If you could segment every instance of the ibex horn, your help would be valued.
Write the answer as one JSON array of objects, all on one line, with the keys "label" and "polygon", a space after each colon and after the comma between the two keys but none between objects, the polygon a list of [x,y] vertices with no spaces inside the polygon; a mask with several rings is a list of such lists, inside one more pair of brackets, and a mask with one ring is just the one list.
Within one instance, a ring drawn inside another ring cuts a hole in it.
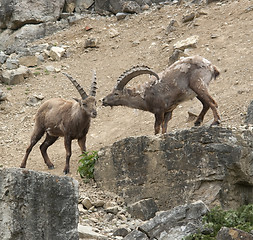
[{"label": "ibex horn", "polygon": [[82,99],[86,99],[88,96],[82,87],[78,84],[76,80],[68,74],[67,73],[63,73],[64,75],[68,77],[70,81],[71,81],[78,91],[81,96]]},{"label": "ibex horn", "polygon": [[90,92],[90,96],[94,96],[95,98],[97,86],[96,88],[97,83],[96,80],[97,80],[96,77],[96,72],[97,71],[93,70],[93,76]]},{"label": "ibex horn", "polygon": [[140,75],[144,74],[148,74],[153,75],[158,79],[159,79],[159,76],[153,71],[148,67],[146,66],[135,66],[130,69],[126,71],[118,78],[116,87],[114,88],[121,91],[127,83],[132,79]]}]

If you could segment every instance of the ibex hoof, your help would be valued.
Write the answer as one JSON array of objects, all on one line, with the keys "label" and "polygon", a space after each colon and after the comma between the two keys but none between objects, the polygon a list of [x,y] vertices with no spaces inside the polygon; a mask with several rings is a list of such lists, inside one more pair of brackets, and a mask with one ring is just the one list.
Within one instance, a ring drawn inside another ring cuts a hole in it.
[{"label": "ibex hoof", "polygon": [[52,166],[48,166],[48,169],[54,169],[55,168],[53,164]]},{"label": "ibex hoof", "polygon": [[64,170],[64,172],[63,170],[64,174],[68,174],[69,172],[69,170]]},{"label": "ibex hoof", "polygon": [[222,122],[219,120],[215,121],[210,125],[212,126],[216,126],[220,124]]},{"label": "ibex hoof", "polygon": [[194,124],[194,126],[200,126],[202,122],[198,121],[197,120]]}]

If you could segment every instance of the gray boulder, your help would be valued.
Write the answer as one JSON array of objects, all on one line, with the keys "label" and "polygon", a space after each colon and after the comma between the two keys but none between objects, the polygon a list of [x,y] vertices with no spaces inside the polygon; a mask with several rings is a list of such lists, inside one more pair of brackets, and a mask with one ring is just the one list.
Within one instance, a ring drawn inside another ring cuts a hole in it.
[{"label": "gray boulder", "polygon": [[0,239],[6,240],[9,239],[15,240],[26,239],[33,239],[42,240],[46,239],[63,240],[75,240],[79,239],[77,227],[78,227],[78,210],[77,206],[78,202],[78,182],[71,178],[55,176],[45,173],[30,171],[23,169],[16,169],[0,169]]},{"label": "gray boulder", "polygon": [[[161,212],[156,216],[139,227],[138,230],[141,233],[145,233],[146,237],[149,239],[178,240],[182,239],[188,235],[196,232],[202,228],[202,217],[209,211],[206,205],[202,201],[198,201],[193,203],[179,206],[167,211]],[[139,239],[135,236],[138,236],[135,231],[128,234],[124,239],[125,240],[129,239],[134,240]],[[141,239],[145,239],[144,235],[140,240]]]},{"label": "gray boulder", "polygon": [[24,80],[32,75],[31,71],[25,66],[20,66],[19,68],[10,70],[3,70],[0,74],[0,81],[6,84],[11,85],[18,84],[24,82]]},{"label": "gray boulder", "polygon": [[160,210],[166,210],[179,205],[198,200],[201,200],[211,207],[218,204],[227,208],[235,208],[246,203],[253,203],[253,167],[253,132],[249,130],[233,130],[228,128],[216,127],[195,127],[191,129],[183,130],[158,136],[150,136],[130,137],[114,143],[112,146],[105,147],[99,151],[99,158],[95,165],[95,179],[98,185],[102,188],[124,196],[125,201],[130,204],[146,198],[153,198]]}]

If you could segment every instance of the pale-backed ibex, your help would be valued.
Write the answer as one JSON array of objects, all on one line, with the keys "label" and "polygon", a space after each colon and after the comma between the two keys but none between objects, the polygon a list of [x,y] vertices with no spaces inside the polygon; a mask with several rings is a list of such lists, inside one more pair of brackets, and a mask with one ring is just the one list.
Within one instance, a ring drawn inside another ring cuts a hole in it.
[{"label": "pale-backed ibex", "polygon": [[[160,130],[160,126],[162,126],[162,133],[166,133],[167,129],[167,122],[171,119],[173,110],[182,102],[192,99],[196,96],[204,106],[194,125],[198,126],[202,123],[205,115],[209,108],[212,108],[214,119],[212,125],[219,124],[220,118],[217,109],[217,105],[213,98],[208,94],[208,85],[211,80],[216,78],[219,74],[219,72],[216,67],[203,57],[197,56],[182,58],[170,66],[158,75],[149,68],[145,66],[136,66],[125,72],[120,76],[113,91],[103,99],[103,106],[125,106],[151,112],[155,115],[155,134],[158,134]],[[142,74],[149,74],[155,76],[157,79],[145,84],[140,92],[135,89],[130,89],[125,87],[128,82],[135,77]]]},{"label": "pale-backed ibex", "polygon": [[46,131],[46,138],[40,147],[41,153],[47,166],[50,169],[54,168],[53,164],[50,160],[47,153],[47,148],[55,142],[60,137],[64,137],[64,141],[66,152],[66,162],[64,170],[65,174],[69,173],[69,163],[71,155],[71,143],[73,139],[77,139],[82,152],[86,150],[86,138],[90,125],[91,118],[95,118],[97,116],[95,95],[96,95],[96,76],[94,71],[93,79],[89,97],[83,89],[72,77],[65,73],[64,73],[74,85],[80,94],[82,99],[67,100],[59,98],[54,98],[49,100],[42,104],[40,108],[39,108],[35,117],[35,123],[34,130],[31,137],[31,141],[29,147],[27,148],[25,156],[21,164],[21,168],[25,168],[26,166],[27,159],[33,147],[41,138]]}]

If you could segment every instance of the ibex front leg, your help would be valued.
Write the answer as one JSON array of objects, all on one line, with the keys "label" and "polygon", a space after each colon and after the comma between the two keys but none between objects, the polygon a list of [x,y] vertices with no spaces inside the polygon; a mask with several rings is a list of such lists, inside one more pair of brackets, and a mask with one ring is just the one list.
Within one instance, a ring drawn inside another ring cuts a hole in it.
[{"label": "ibex front leg", "polygon": [[167,126],[169,121],[171,120],[172,116],[172,111],[165,113],[164,116],[164,120],[162,126],[162,132],[163,134],[167,132]]},{"label": "ibex front leg", "polygon": [[155,134],[158,134],[160,132],[160,128],[164,121],[164,113],[156,113],[155,116],[155,123],[154,127],[155,131]]},{"label": "ibex front leg", "polygon": [[71,149],[71,145],[72,139],[66,136],[64,137],[64,141],[66,152],[66,162],[65,167],[63,172],[66,174],[69,173],[69,165],[71,154],[72,154]]}]

